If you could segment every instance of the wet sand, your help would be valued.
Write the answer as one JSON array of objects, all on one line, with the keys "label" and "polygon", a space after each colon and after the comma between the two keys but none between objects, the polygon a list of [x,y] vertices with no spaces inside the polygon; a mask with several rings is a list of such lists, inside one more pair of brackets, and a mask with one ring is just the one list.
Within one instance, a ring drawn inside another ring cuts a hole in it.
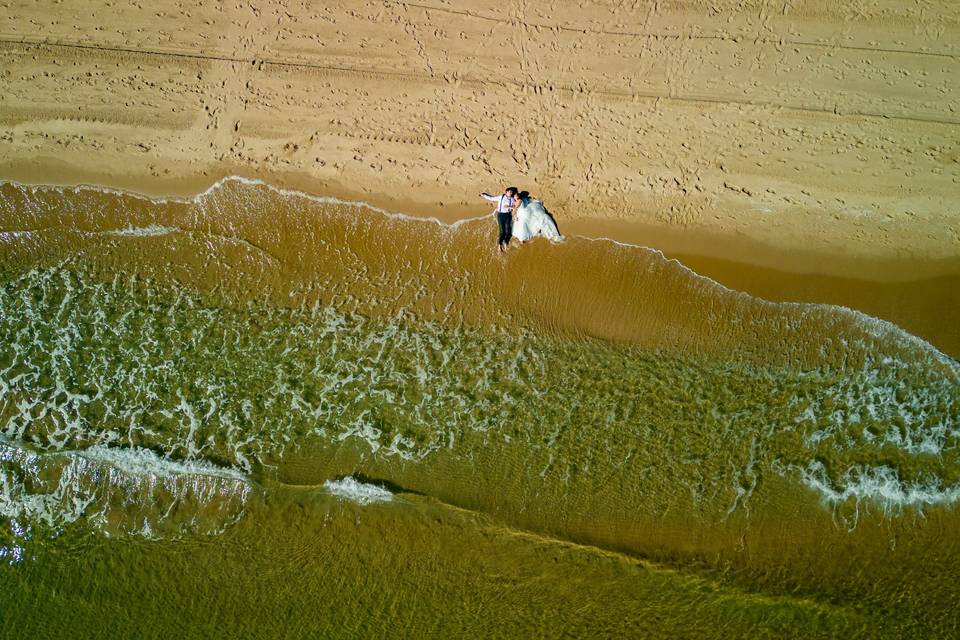
[{"label": "wet sand", "polygon": [[[590,238],[609,239],[629,245],[653,248],[700,274],[729,288],[767,300],[817,303],[844,306],[893,323],[928,342],[950,357],[960,357],[960,298],[955,293],[960,285],[960,259],[928,260],[867,259],[800,250],[778,251],[744,237],[725,238],[689,230],[649,226],[626,221],[580,218],[561,225],[561,229],[570,238]],[[189,197],[211,188],[205,180],[181,181],[155,195]],[[436,210],[431,216],[447,223],[465,219],[450,214],[449,210]],[[417,203],[380,203],[384,206],[395,204],[406,217]],[[322,194],[350,202],[356,193]],[[495,226],[491,218],[489,226],[491,247],[494,240]],[[77,174],[75,182],[85,184],[89,181]],[[297,253],[297,247],[292,245],[281,250]],[[534,246],[514,249],[530,253]],[[150,191],[134,187],[134,194]],[[474,241],[483,244],[482,233]],[[605,329],[616,334],[612,324]]]}]

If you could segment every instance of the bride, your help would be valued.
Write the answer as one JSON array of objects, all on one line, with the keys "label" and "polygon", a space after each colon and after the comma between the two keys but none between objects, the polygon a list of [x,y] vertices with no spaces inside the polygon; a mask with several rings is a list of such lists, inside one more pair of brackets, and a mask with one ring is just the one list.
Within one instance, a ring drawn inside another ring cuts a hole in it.
[{"label": "bride", "polygon": [[530,197],[529,192],[523,191],[516,195],[514,201],[515,206],[512,235],[523,243],[539,235],[551,240],[561,240],[562,236],[559,232],[555,221],[545,208],[542,201]]}]

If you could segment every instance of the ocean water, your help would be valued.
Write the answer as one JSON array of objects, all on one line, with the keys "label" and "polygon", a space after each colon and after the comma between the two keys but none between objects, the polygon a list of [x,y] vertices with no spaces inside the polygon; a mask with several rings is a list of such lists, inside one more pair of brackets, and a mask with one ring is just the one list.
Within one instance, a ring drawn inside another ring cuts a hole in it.
[{"label": "ocean water", "polygon": [[0,186],[0,575],[5,636],[138,637],[327,637],[404,636],[583,637],[953,637],[958,629],[960,454],[960,365],[895,325],[837,306],[768,302],[724,288],[651,249],[574,237],[555,244],[539,239],[503,258],[493,245],[491,219],[448,225],[232,177],[191,199],[153,199],[95,188]]}]

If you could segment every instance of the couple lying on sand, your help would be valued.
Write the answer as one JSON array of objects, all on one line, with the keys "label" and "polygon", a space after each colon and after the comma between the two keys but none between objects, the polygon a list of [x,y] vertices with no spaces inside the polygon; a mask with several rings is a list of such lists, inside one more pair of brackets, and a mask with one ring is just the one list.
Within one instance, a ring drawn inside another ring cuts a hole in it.
[{"label": "couple lying on sand", "polygon": [[538,235],[554,240],[562,238],[552,217],[546,210],[541,201],[530,197],[528,191],[519,192],[516,187],[508,187],[499,197],[485,192],[479,195],[487,200],[497,202],[497,207],[494,213],[497,219],[500,230],[498,244],[501,253],[509,248],[512,238],[517,238],[523,243]]}]

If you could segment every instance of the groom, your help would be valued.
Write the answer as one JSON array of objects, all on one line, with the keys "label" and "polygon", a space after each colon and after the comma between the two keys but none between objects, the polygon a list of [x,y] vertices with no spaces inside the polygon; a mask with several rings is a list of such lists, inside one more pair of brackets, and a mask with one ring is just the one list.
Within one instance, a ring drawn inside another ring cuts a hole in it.
[{"label": "groom", "polygon": [[484,192],[480,194],[484,199],[498,203],[494,215],[496,216],[499,227],[499,232],[498,247],[501,252],[505,251],[509,246],[512,235],[512,214],[514,207],[514,198],[518,191],[516,187],[509,187],[503,191],[503,195],[497,196]]}]

